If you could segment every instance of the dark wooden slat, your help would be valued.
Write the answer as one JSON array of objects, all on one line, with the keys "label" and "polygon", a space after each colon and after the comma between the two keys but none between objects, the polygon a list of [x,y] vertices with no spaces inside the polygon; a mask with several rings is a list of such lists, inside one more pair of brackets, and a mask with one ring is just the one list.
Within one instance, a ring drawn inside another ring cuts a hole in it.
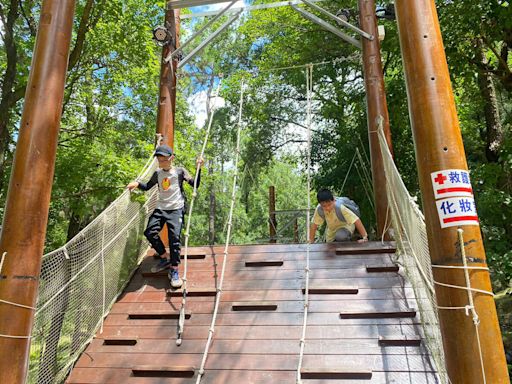
[{"label": "dark wooden slat", "polygon": [[[188,290],[187,288],[187,298],[190,297],[209,297],[216,296],[216,290],[214,289],[198,289]],[[180,289],[176,290],[171,288],[166,290],[166,296],[169,297],[180,297],[180,299],[183,295],[183,291]]]},{"label": "dark wooden slat", "polygon": [[195,367],[163,366],[153,366],[149,365],[147,366],[137,366],[132,368],[132,372],[135,377],[159,377],[182,378],[189,378],[195,375]]},{"label": "dark wooden slat", "polygon": [[[141,312],[133,312],[128,314],[128,318],[133,320],[137,319],[148,320],[171,319],[179,319],[179,312],[159,311],[153,311],[151,312],[143,311]],[[185,312],[185,319],[191,319],[191,312]]]},{"label": "dark wooden slat", "polygon": [[340,318],[345,319],[365,319],[388,318],[413,318],[417,315],[415,310],[405,310],[395,309],[397,310],[389,309],[391,310],[375,311],[364,311],[342,312],[340,314]]},{"label": "dark wooden slat", "polygon": [[372,370],[352,370],[348,369],[344,370],[338,369],[320,368],[322,369],[308,368],[303,368],[301,371],[301,377],[305,379],[346,380],[371,380],[372,376]]},{"label": "dark wooden slat", "polygon": [[246,267],[260,267],[279,266],[283,266],[283,260],[264,260],[260,261],[246,261],[245,264]]},{"label": "dark wooden slat", "polygon": [[[326,285],[318,285],[320,284],[315,285],[313,284],[308,287],[309,294],[326,294],[330,295],[335,294],[358,294],[359,290],[357,287],[343,286],[338,284]],[[305,294],[306,288],[305,290],[305,286],[302,290],[303,294]]]},{"label": "dark wooden slat", "polygon": [[128,346],[137,344],[137,340],[136,338],[132,338],[114,337],[108,337],[110,338],[105,338],[103,341],[103,345],[128,345]]},{"label": "dark wooden slat", "polygon": [[391,272],[398,272],[400,267],[396,264],[384,264],[380,265],[367,265],[365,270],[369,273]]},{"label": "dark wooden slat", "polygon": [[[392,246],[387,246],[377,247],[372,243],[363,244],[359,244],[355,245],[338,247],[335,251],[337,255],[344,255],[351,254],[349,255],[362,254],[367,254],[390,253],[396,253],[396,248]],[[370,244],[368,246],[366,244]]]},{"label": "dark wooden slat", "polygon": [[233,303],[232,306],[232,310],[235,311],[273,311],[277,310],[277,304],[272,302],[239,302],[237,303]]},{"label": "dark wooden slat", "polygon": [[394,335],[384,336],[380,335],[379,338],[379,345],[384,346],[421,346],[421,337],[418,335]]}]

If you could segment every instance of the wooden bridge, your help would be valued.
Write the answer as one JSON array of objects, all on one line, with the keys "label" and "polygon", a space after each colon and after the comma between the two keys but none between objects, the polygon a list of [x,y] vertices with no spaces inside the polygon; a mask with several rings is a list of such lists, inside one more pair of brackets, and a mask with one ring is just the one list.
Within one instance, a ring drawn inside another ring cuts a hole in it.
[{"label": "wooden bridge", "polygon": [[[438,383],[437,376],[423,342],[413,291],[394,261],[394,246],[390,243],[373,242],[365,244],[316,244],[311,246],[310,261],[311,273],[309,314],[302,376],[304,383]],[[106,318],[102,333],[98,333],[76,364],[66,383],[71,384],[102,383],[195,383],[208,334],[223,255],[223,247],[191,248],[189,264],[187,313],[182,346],[176,346],[178,313],[181,306],[181,292],[169,290],[169,283],[165,272],[151,273],[150,268],[155,262],[152,257],[145,258],[125,291]],[[202,383],[295,383],[304,306],[305,245],[253,245],[230,247],[219,313]]]}]

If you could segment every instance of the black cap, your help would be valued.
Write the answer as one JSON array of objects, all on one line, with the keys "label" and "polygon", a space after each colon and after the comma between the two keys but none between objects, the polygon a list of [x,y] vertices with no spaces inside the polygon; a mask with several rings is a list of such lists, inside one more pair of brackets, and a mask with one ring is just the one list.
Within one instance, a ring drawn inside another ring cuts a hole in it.
[{"label": "black cap", "polygon": [[173,152],[171,148],[167,145],[161,145],[156,148],[154,155],[155,156],[161,155],[162,156],[168,157],[173,155]]}]

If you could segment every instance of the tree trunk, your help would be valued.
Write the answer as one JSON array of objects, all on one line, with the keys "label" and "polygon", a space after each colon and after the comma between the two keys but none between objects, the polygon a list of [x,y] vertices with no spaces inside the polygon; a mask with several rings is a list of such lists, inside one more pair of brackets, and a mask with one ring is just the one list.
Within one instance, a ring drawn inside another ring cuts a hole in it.
[{"label": "tree trunk", "polygon": [[[480,70],[478,76],[478,83],[480,91],[484,101],[484,111],[486,123],[486,146],[485,151],[487,160],[490,162],[497,162],[499,157],[499,152],[502,146],[504,138],[503,129],[500,118],[500,114],[496,95],[496,91],[490,71]],[[483,43],[480,38],[477,43],[477,53],[478,59],[484,68],[488,66],[488,62],[483,50]]]}]

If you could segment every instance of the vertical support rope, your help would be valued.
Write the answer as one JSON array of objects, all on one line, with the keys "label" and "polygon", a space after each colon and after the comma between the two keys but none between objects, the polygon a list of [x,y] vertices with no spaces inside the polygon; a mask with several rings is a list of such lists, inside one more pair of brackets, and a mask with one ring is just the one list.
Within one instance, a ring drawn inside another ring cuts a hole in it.
[{"label": "vertical support rope", "polygon": [[216,319],[218,311],[224,278],[230,240],[231,235],[233,214],[236,197],[238,170],[238,164],[240,152],[240,147],[242,123],[243,97],[244,97],[244,81],[242,80],[241,85],[238,122],[237,136],[235,157],[233,182],[230,207],[229,213],[223,262],[221,272],[220,282],[217,289],[215,303],[211,323],[209,330],[208,337],[200,367],[196,381],[196,384],[199,384],[205,372],[205,366],[208,355],[209,348],[212,342]]},{"label": "vertical support rope", "polygon": [[103,326],[106,309],[106,279],[104,253],[105,249],[104,244],[105,240],[106,220],[105,221],[106,216],[103,216],[102,230],[101,249],[101,255],[102,277],[102,312],[100,330],[100,334],[104,333],[103,332]]},{"label": "vertical support rope", "polygon": [[468,298],[469,302],[470,309],[473,316],[473,322],[475,326],[475,330],[476,334],[480,360],[482,375],[483,383],[486,384],[486,377],[481,346],[479,331],[479,327],[480,321],[474,305],[473,294],[471,290],[471,285],[465,250],[465,247],[463,235],[463,229],[459,228],[457,231],[458,236],[460,245],[461,255],[464,267],[464,273],[466,282]]},{"label": "vertical support rope", "polygon": [[307,173],[307,201],[306,224],[306,235],[307,239],[306,248],[305,285],[304,310],[302,333],[300,341],[300,346],[299,359],[297,369],[297,384],[302,383],[301,372],[305,346],[307,326],[307,320],[309,304],[309,285],[310,263],[310,220],[311,198],[310,194],[311,186],[311,130],[312,118],[311,114],[312,108],[313,74],[313,65],[309,64],[306,69],[307,106],[307,159],[306,171]]},{"label": "vertical support rope", "polygon": [[[197,183],[199,171],[201,166],[198,161],[196,165],[196,171],[194,179],[194,183],[192,197],[190,203],[185,233],[184,252],[184,270],[183,277],[182,300],[178,324],[178,333],[176,342],[176,346],[180,346],[182,342],[182,337],[184,329],[185,317],[185,309],[187,293],[187,282],[188,260],[188,248],[190,232],[191,220],[195,199],[197,195]],[[206,131],[205,136],[200,154],[199,159],[203,159],[208,141],[215,112],[214,107],[210,104],[212,100],[209,100],[209,120]],[[213,98],[218,98],[222,80],[220,80],[214,93]]]}]

